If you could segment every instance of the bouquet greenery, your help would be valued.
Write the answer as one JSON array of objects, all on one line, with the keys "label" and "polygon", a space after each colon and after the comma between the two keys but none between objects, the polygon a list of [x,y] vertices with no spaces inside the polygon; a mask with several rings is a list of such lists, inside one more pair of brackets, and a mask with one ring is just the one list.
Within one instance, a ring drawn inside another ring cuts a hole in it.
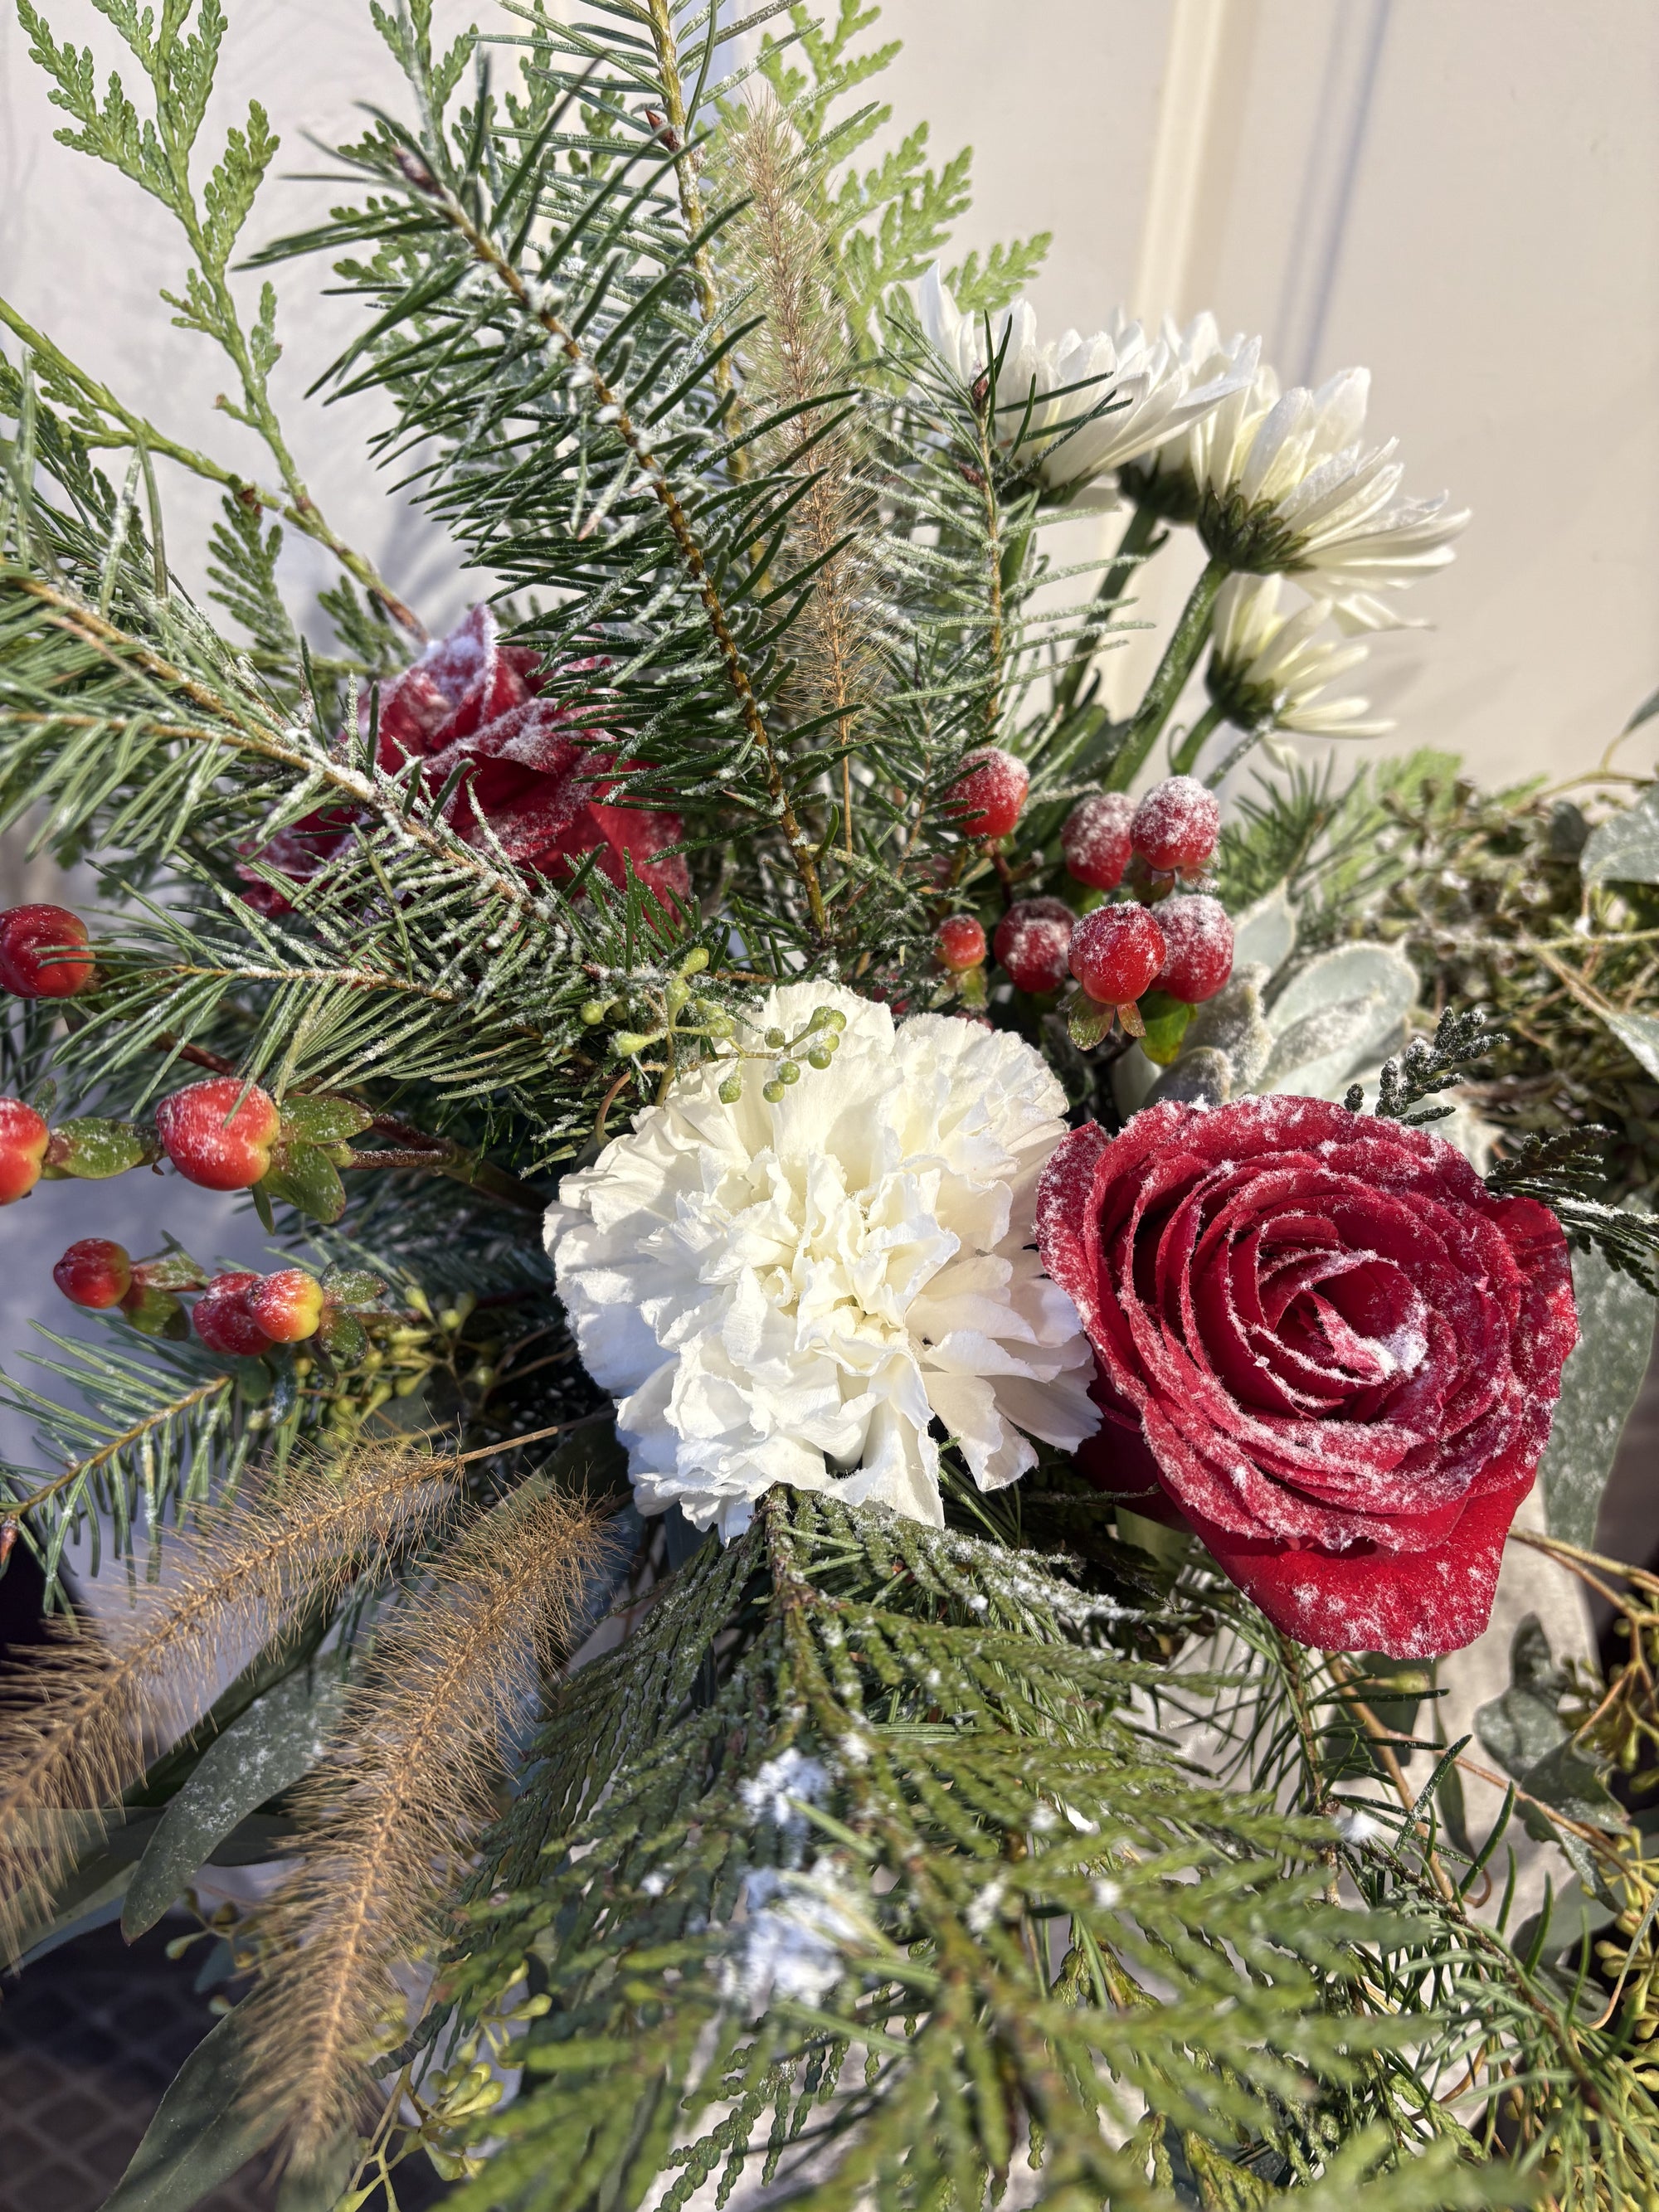
[{"label": "bouquet greenery", "polygon": [[[1134,2208],[1659,2204],[1659,1874],[1638,1793],[1659,1774],[1659,1580],[1594,1554],[1596,1505],[1652,1328],[1659,785],[1604,768],[1584,793],[1475,793],[1445,756],[1310,769],[1286,738],[1376,730],[1340,684],[1463,523],[1364,437],[1364,376],[1282,392],[1255,340],[1128,322],[1042,343],[1019,291],[1045,240],[943,266],[968,158],[930,170],[919,130],[867,167],[874,11],[604,0],[574,16],[511,0],[512,37],[434,48],[428,0],[371,5],[408,95],[337,155],[343,203],[318,230],[250,252],[244,234],[276,144],[257,104],[213,161],[198,144],[227,25],[216,0],[96,1],[135,58],[143,104],[17,1],[72,147],[112,164],[179,222],[189,255],[173,319],[222,348],[272,473],[255,482],[175,439],[0,302],[0,817],[100,879],[97,916],[36,903],[0,915],[0,1203],[148,1165],[247,1197],[273,1242],[269,1273],[80,1239],[55,1279],[108,1334],[46,1337],[50,1390],[9,1382],[47,1463],[3,1468],[3,1553],[34,1554],[60,1622],[0,1728],[0,1929],[14,1960],[116,1917],[131,1936],[182,1909],[234,1996],[168,2095],[109,2208],[185,2207],[275,2144],[289,2209],[395,2203],[402,2160],[424,2155],[479,2212],[766,2202]],[[272,403],[277,294],[237,274],[321,252],[362,311],[329,391],[381,397],[372,446],[477,576],[472,612],[436,640],[301,481]],[[1558,1666],[1534,1622],[1478,1741],[1444,1740],[1436,1663],[1486,1627],[1505,1540],[1533,1546],[1602,1595],[1629,1640],[1606,1680]],[[1102,686],[1148,561],[1190,530],[1204,562],[1142,699],[1115,716]],[[169,467],[223,486],[204,608],[170,568],[161,522]],[[302,615],[277,587],[285,531],[327,550],[338,578]],[[1558,1889],[1516,1926],[1513,1837],[1557,1852]],[[1472,1820],[1462,1782],[1498,1767],[1500,1810]],[[71,1607],[103,1549],[120,1589]],[[1113,551],[1077,526],[1118,509]]]}]

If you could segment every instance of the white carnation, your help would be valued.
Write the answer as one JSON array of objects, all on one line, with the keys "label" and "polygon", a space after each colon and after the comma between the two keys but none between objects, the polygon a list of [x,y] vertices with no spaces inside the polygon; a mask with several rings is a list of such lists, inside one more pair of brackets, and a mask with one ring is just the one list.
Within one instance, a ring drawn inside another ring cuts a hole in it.
[{"label": "white carnation", "polygon": [[1073,1449],[1099,1424],[1087,1390],[1094,1360],[1069,1297],[1042,1274],[1031,1220],[1036,1181],[1063,1130],[1064,1093],[1038,1054],[1015,1036],[960,1019],[925,1014],[896,1026],[888,1009],[833,986],[792,985],[773,992],[758,1024],[798,1033],[821,1004],[839,1008],[847,1024],[831,1066],[803,1075],[775,1105],[761,1097],[767,1066],[748,1061],[738,1103],[719,1100],[720,1066],[694,1071],[586,1170],[567,1177],[547,1218],[547,1243],[585,1366],[613,1395],[639,1504],[649,1513],[678,1503],[693,1522],[732,1538],[749,1524],[753,1500],[780,1481],[941,1524],[935,1424],[957,1443],[981,1489],[1009,1484],[1036,1463],[1030,1436]]}]

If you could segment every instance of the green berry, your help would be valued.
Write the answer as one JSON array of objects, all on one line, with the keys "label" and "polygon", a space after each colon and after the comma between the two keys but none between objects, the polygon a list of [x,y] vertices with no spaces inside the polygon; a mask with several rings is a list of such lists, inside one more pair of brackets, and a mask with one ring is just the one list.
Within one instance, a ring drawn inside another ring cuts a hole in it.
[{"label": "green berry", "polygon": [[691,997],[690,987],[679,976],[670,980],[665,990],[665,1003],[671,1016],[677,1014],[687,1006]]},{"label": "green berry", "polygon": [[781,1062],[776,1071],[778,1079],[786,1085],[793,1085],[799,1081],[801,1071],[799,1064],[791,1059]]},{"label": "green berry", "polygon": [[780,1028],[774,1027],[767,1030],[763,1041],[769,1048],[776,1049],[783,1048],[787,1042],[785,1032]]},{"label": "green berry", "polygon": [[590,1000],[581,1006],[579,1017],[584,1024],[591,1027],[601,1025],[606,1018],[606,1008],[605,1003],[595,1000]]},{"label": "green berry", "polygon": [[811,1026],[815,1029],[831,1030],[837,1033],[845,1030],[848,1017],[839,1009],[826,1006],[821,1006],[814,1011]]},{"label": "green berry", "polygon": [[689,975],[702,972],[709,965],[709,954],[706,947],[699,946],[693,949],[681,963],[679,973],[683,975]]},{"label": "green berry", "polygon": [[646,1050],[655,1040],[655,1036],[628,1031],[617,1031],[611,1040],[611,1050],[620,1057],[634,1057]]},{"label": "green berry", "polygon": [[818,1070],[827,1069],[831,1064],[834,1052],[828,1043],[817,1043],[809,1049],[805,1056],[809,1065]]},{"label": "green berry", "polygon": [[734,1074],[722,1082],[719,1088],[718,1096],[722,1103],[731,1105],[739,1103],[744,1093],[741,1075]]},{"label": "green berry", "polygon": [[786,1086],[781,1081],[775,1079],[765,1084],[763,1088],[763,1096],[768,1102],[775,1104],[780,1103],[786,1095]]}]

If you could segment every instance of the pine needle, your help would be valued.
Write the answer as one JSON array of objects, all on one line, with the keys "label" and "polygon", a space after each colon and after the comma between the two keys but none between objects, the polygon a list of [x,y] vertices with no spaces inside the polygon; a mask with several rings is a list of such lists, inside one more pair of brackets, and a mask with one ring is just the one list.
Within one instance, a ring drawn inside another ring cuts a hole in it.
[{"label": "pine needle", "polygon": [[375,1443],[337,1457],[292,1462],[282,1479],[207,1514],[169,1554],[167,1580],[139,1587],[128,1611],[72,1631],[58,1626],[0,1711],[0,1943],[14,1955],[20,1937],[50,1917],[55,1891],[88,1844],[102,1836],[124,1792],[142,1778],[156,1746],[174,1740],[198,1723],[228,1654],[280,1644],[304,1618],[361,1577],[378,1577],[443,1514],[459,1479],[459,1462],[403,1445]]},{"label": "pine needle", "polygon": [[301,2166],[350,2122],[366,2090],[381,2031],[403,2034],[402,1998],[391,1972],[397,1963],[431,1954],[447,1934],[446,1894],[496,1806],[507,1738],[534,1695],[541,1676],[567,1649],[582,1592],[608,1547],[603,1509],[550,1488],[538,1478],[476,1520],[434,1571],[432,1580],[381,1639],[350,1705],[338,1748],[297,1795],[303,1865],[263,1915],[262,1935],[274,1960],[246,2008],[255,2057],[250,2075],[289,2112],[291,2153]]}]

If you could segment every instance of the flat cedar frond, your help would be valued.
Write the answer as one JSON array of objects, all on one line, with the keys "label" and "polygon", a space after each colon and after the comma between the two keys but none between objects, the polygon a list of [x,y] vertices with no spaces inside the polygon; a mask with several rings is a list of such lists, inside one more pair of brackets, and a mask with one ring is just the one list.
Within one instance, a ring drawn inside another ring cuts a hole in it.
[{"label": "flat cedar frond", "polygon": [[292,1462],[282,1479],[204,1516],[196,1532],[175,1543],[166,1581],[140,1585],[128,1610],[75,1632],[56,1628],[0,1717],[0,1942],[11,1953],[19,1936],[49,1914],[54,1891],[86,1844],[101,1833],[110,1809],[143,1774],[155,1747],[195,1725],[228,1656],[281,1643],[309,1613],[337,1598],[352,1581],[379,1577],[443,1514],[459,1474],[459,1462],[398,1444],[376,1443],[341,1456]]},{"label": "flat cedar frond", "polygon": [[607,1547],[602,1510],[534,1480],[474,1522],[379,1644],[349,1713],[340,1747],[300,1793],[303,1867],[272,1906],[265,1929],[276,1960],[250,2003],[260,2091],[289,2111],[294,2152],[303,2160],[354,2116],[381,2021],[401,2005],[391,1967],[430,1953],[443,1935],[445,1891],[495,1807],[506,1737],[534,1695],[541,1673],[565,1649],[582,1594]]}]

